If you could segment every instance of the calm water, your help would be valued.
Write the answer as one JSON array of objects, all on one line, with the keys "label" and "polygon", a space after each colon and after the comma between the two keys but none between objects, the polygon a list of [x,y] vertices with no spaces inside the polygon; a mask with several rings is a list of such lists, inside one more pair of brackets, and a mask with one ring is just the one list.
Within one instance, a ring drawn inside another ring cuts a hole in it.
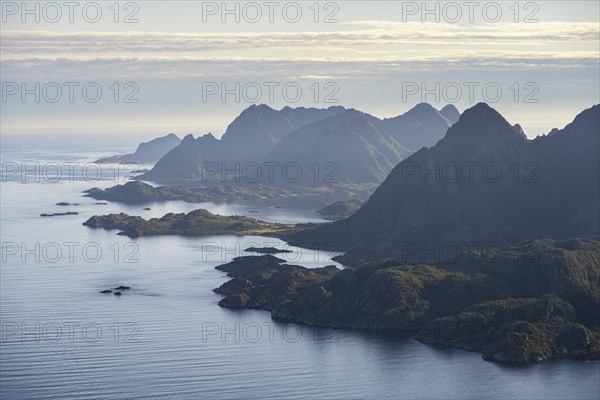
[{"label": "calm water", "polygon": [[[91,199],[82,197],[81,191],[94,186],[106,187],[114,185],[114,174],[94,183],[82,179],[81,166],[101,156],[133,150],[139,139],[78,139],[2,138],[2,159],[6,171],[12,171],[8,161],[38,163],[39,184],[31,174],[25,184],[10,173],[1,185],[1,218],[2,262],[0,272],[0,395],[1,399],[67,398],[120,399],[145,398],[237,398],[438,398],[502,399],[523,398],[600,398],[600,363],[570,361],[515,368],[484,362],[478,354],[426,346],[418,342],[352,331],[317,331],[307,327],[274,323],[267,312],[250,310],[234,311],[218,307],[219,296],[211,291],[227,279],[213,267],[243,253],[244,246],[260,245],[286,246],[282,241],[257,237],[218,236],[201,238],[170,237],[129,239],[110,231],[88,229],[80,224],[94,214],[122,211],[146,217],[162,215],[167,212],[183,212],[202,207],[221,214],[242,214],[280,222],[304,222],[320,220],[312,210],[293,210],[255,204],[189,204],[178,202],[130,206],[118,204],[98,205]],[[310,267],[333,264],[330,253],[294,248],[287,260]],[[66,172],[56,183],[49,167],[43,175],[42,166],[68,161],[81,163],[71,180]],[[133,287],[120,297],[98,291],[122,285]],[[39,217],[40,213],[78,211],[79,215],[48,218]],[[67,207],[54,206],[61,201],[81,204]]]}]

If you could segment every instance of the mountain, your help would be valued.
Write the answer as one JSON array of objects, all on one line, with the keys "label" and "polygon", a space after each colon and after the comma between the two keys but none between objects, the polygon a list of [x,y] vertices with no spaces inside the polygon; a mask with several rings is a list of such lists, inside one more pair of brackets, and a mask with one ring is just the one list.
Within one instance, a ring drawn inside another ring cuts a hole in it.
[{"label": "mountain", "polygon": [[[290,168],[289,175],[281,179],[281,183],[312,185],[325,185],[339,182],[358,183],[381,183],[395,165],[410,153],[386,132],[382,128],[380,120],[370,115],[353,109],[349,109],[341,113],[305,126],[287,135],[266,155],[265,162],[276,163],[283,166],[296,164],[295,168]],[[301,176],[296,177],[296,168],[300,170]]]},{"label": "mountain", "polygon": [[100,159],[95,162],[97,163],[113,163],[117,162],[124,163],[153,163],[157,161],[171,150],[180,144],[181,140],[179,137],[172,133],[155,139],[148,142],[144,142],[138,145],[135,153],[131,154],[119,155]]},{"label": "mountain", "polygon": [[343,259],[351,263],[387,255],[418,258],[443,257],[443,249],[451,244],[463,249],[466,243],[473,242],[481,248],[487,245],[502,247],[517,241],[538,238],[557,239],[598,234],[600,216],[599,173],[600,105],[595,106],[582,112],[565,129],[529,141],[521,130],[510,125],[497,111],[481,103],[463,112],[459,120],[434,147],[422,149],[397,165],[371,197],[354,215],[342,220],[297,233],[290,238],[294,243],[309,246],[315,243],[328,243],[330,247],[349,251]]},{"label": "mountain", "polygon": [[298,108],[294,109],[287,107],[277,111],[266,105],[252,105],[243,111],[228,127],[221,140],[217,140],[213,135],[208,134],[196,139],[191,135],[186,136],[180,144],[161,159],[150,172],[143,175],[141,179],[164,181],[186,179],[202,179],[202,162],[218,163],[219,167],[224,162],[227,169],[234,169],[237,163],[242,164],[252,162],[261,163],[265,155],[285,136],[290,132],[302,126],[344,111],[342,106],[333,106],[326,109],[306,108]]},{"label": "mountain", "polygon": [[221,155],[226,162],[237,162],[241,163],[252,162],[261,162],[266,154],[282,139],[290,132],[302,126],[338,113],[345,109],[341,107],[331,107],[327,109],[310,109],[302,108],[294,109],[287,107],[278,112],[265,104],[251,106],[242,112],[228,127],[222,138],[222,143],[228,150]]},{"label": "mountain", "polygon": [[449,104],[444,107],[440,110],[440,114],[441,114],[453,124],[457,122],[458,121],[460,117],[460,113],[456,108],[455,106]]},{"label": "mountain", "polygon": [[140,177],[145,180],[158,180],[158,181],[170,179],[198,179],[202,166],[202,154],[214,154],[220,151],[220,141],[214,137],[211,132],[196,139],[190,134],[186,135],[179,145],[163,156],[150,171]]},{"label": "mountain", "polygon": [[[246,167],[251,164],[258,164],[262,178],[261,182],[266,184],[322,186],[326,184],[344,183],[373,185],[382,182],[395,165],[415,150],[423,146],[431,146],[442,137],[459,114],[454,106],[446,106],[443,110],[447,117],[430,105],[423,102],[399,117],[382,120],[357,110],[336,106],[325,109],[285,107],[278,111],[264,105],[253,105],[244,110],[228,127],[220,141],[209,134],[196,139],[188,135],[182,143],[159,161],[151,171],[143,175],[141,179],[159,181],[191,181],[214,176],[219,179],[223,170],[231,171],[239,179]],[[278,169],[273,176],[263,163],[273,163]]]},{"label": "mountain", "polygon": [[393,118],[384,119],[382,123],[382,128],[387,132],[399,143],[406,148],[413,152],[425,147],[429,147],[435,144],[439,140],[443,138],[446,132],[456,121],[459,114],[455,107],[450,105],[444,107],[442,111],[438,111],[434,107],[427,103],[420,103],[406,113]]},{"label": "mountain", "polygon": [[[296,164],[303,173],[300,180],[288,179],[287,183],[311,185],[336,183],[340,182],[356,184],[380,184],[395,166],[412,152],[405,144],[413,145],[413,150],[423,146],[433,146],[445,133],[453,123],[429,104],[422,103],[402,115],[389,119],[381,120],[373,116],[351,108],[332,117],[317,121],[290,133],[275,146],[265,157],[265,161],[281,165]],[[459,114],[455,107],[447,106],[443,109],[453,119]]]}]

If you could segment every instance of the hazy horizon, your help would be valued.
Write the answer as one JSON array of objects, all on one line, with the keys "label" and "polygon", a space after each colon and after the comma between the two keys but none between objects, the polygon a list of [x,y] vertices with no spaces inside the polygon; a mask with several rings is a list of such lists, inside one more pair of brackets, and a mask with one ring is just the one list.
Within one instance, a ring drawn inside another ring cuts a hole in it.
[{"label": "hazy horizon", "polygon": [[[231,10],[238,6],[238,15],[228,15],[225,10],[203,9],[213,2],[135,3],[137,8],[121,9],[118,15],[105,4],[102,19],[95,23],[86,22],[76,11],[73,24],[66,20],[66,10],[58,22],[49,22],[53,15],[50,11],[37,22],[30,16],[5,11],[1,47],[2,83],[25,84],[25,90],[55,82],[64,90],[60,100],[35,102],[31,94],[23,102],[18,93],[3,97],[2,133],[55,132],[137,132],[214,133],[218,136],[241,110],[254,103],[265,103],[276,109],[286,106],[325,107],[338,104],[380,117],[396,116],[419,102],[428,102],[439,108],[450,102],[462,110],[485,100],[513,123],[519,123],[531,138],[569,123],[577,113],[600,102],[598,67],[599,4],[591,1],[519,3],[518,11],[512,4],[501,3],[497,22],[491,8],[484,14],[480,8],[474,9],[471,22],[466,8],[459,9],[460,18],[453,23],[455,10],[445,8],[447,3],[428,2],[426,7],[439,10],[436,15],[428,15],[425,8],[416,12],[406,8],[410,2],[370,2],[367,8],[360,2],[322,3],[317,13],[310,3],[300,3],[301,18],[293,23],[291,10],[285,18],[280,10],[273,11],[271,23],[264,7],[258,10],[260,18],[253,23],[254,13],[241,4],[229,3]],[[82,100],[79,88],[92,81],[104,91],[100,101],[92,103]],[[288,84],[303,91],[290,102],[280,89]],[[73,103],[66,100],[65,82],[78,82]],[[123,102],[129,94],[137,103]],[[269,84],[276,84],[270,98]],[[237,94],[222,94],[231,89]],[[118,90],[118,102],[112,101]]]},{"label": "hazy horizon", "polygon": [[391,0],[229,1],[0,1],[0,233],[0,399],[349,399],[595,399],[600,393],[600,1],[395,1]]},{"label": "hazy horizon", "polygon": [[[142,126],[117,126],[110,128],[98,128],[94,130],[89,127],[69,127],[63,130],[59,130],[44,128],[35,129],[27,128],[8,131],[3,130],[2,135],[9,136],[29,135],[33,136],[46,135],[59,136],[82,135],[96,135],[100,134],[108,136],[125,136],[142,139],[151,139],[168,134],[173,133],[182,138],[189,134],[198,137],[210,133],[217,138],[221,138],[227,127],[247,106],[239,109],[237,113],[234,111],[229,118],[223,117],[225,121],[223,125],[216,125],[211,128],[182,128],[175,125],[170,129],[165,129],[161,130],[155,127],[149,128]],[[520,125],[529,139],[548,134],[554,128],[562,129],[574,119],[580,112],[591,107],[596,104],[590,104],[588,107],[575,111],[571,118],[552,126],[548,131],[539,132],[526,130],[531,123],[513,120],[510,115],[508,115],[491,104],[490,106],[497,109],[509,123]],[[417,104],[414,104],[396,114],[386,115],[379,115],[360,108],[360,110],[381,119],[394,117],[402,114],[413,108]],[[436,109],[440,110],[444,105],[433,105]],[[465,109],[456,108],[461,114]],[[277,110],[282,108],[271,107]],[[328,108],[326,107],[314,107],[317,108]],[[337,105],[344,106],[342,103]]]}]

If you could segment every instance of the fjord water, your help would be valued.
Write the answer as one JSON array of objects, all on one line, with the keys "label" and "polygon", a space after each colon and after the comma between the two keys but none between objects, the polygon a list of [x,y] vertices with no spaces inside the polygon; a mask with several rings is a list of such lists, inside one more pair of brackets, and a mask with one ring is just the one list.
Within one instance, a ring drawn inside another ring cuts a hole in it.
[{"label": "fjord water", "polygon": [[[28,162],[40,171],[45,164],[75,162],[73,178],[67,173],[53,183],[55,175],[49,167],[37,184],[35,173],[23,177],[6,172],[1,187],[1,221],[2,261],[0,272],[0,399],[57,398],[127,398],[260,398],[459,398],[463,399],[500,398],[597,398],[600,394],[600,362],[566,361],[521,367],[509,367],[483,361],[478,353],[426,346],[416,341],[365,332],[316,330],[308,327],[272,322],[267,311],[222,309],[217,304],[221,297],[211,291],[228,279],[213,267],[242,254],[244,246],[286,246],[281,240],[229,235],[195,238],[169,236],[132,239],[116,235],[116,231],[94,230],[81,224],[92,215],[119,212],[149,217],[201,208],[227,215],[240,214],[280,222],[318,222],[319,216],[310,210],[294,210],[258,204],[191,204],[180,202],[153,203],[148,205],[98,204],[93,199],[82,197],[82,191],[94,186],[105,187],[115,185],[114,174],[107,174],[97,183],[82,178],[81,166],[100,157],[134,150],[137,139],[2,137],[2,167]],[[334,253],[289,247],[288,262],[313,267],[336,264],[330,260]],[[120,297],[98,292],[121,285],[131,286]],[[41,213],[76,211],[79,215],[42,218]],[[54,205],[62,201],[80,205],[63,207]],[[87,170],[87,177],[94,177],[94,169]],[[125,172],[116,175],[125,179]]]}]

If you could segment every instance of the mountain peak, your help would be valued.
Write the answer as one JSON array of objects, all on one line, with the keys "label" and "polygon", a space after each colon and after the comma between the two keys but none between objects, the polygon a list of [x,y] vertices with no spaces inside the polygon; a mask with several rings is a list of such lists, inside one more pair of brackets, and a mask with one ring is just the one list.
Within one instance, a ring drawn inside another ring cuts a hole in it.
[{"label": "mountain peak", "polygon": [[460,117],[460,113],[456,107],[454,105],[448,104],[440,110],[440,113],[445,117],[453,124],[457,122]]},{"label": "mountain peak", "polygon": [[201,137],[202,139],[207,140],[214,141],[218,141],[218,140],[211,132],[207,133]]},{"label": "mountain peak", "polygon": [[520,142],[528,140],[523,132],[516,129],[499,113],[496,110],[485,103],[479,103],[474,106],[464,111],[457,122],[449,129],[446,136],[443,140],[445,142],[450,142],[460,138],[460,140],[465,140],[471,143],[475,142],[479,142],[483,145],[492,146],[498,141],[506,142],[508,140],[512,140]]},{"label": "mountain peak", "polygon": [[236,119],[240,119],[253,118],[257,117],[260,118],[260,116],[271,112],[276,113],[278,112],[265,104],[253,104],[241,111]]},{"label": "mountain peak", "polygon": [[516,123],[518,124],[513,125],[513,128],[516,132],[524,134],[524,131],[520,124]]},{"label": "mountain peak", "polygon": [[403,113],[404,116],[413,115],[418,115],[434,113],[438,113],[438,109],[437,111],[433,106],[428,103],[423,102],[418,104],[404,114]]},{"label": "mountain peak", "polygon": [[504,118],[501,114],[487,104],[482,102],[464,111],[460,117],[458,123],[464,124],[468,123],[481,122],[501,122],[513,128]]},{"label": "mountain peak", "polygon": [[[598,145],[600,106],[593,107],[583,112],[554,138],[529,141],[490,106],[480,103],[464,112],[457,123],[450,128],[445,137],[430,148],[420,150],[398,164],[364,205],[353,215],[336,222],[293,234],[291,238],[297,246],[334,239],[337,248],[347,251],[344,260],[361,260],[384,257],[409,256],[399,243],[418,243],[428,249],[452,243],[494,243],[497,247],[516,241],[542,237],[551,238],[586,236],[597,234],[600,209],[598,186],[589,182],[598,182]],[[529,164],[540,174],[531,174],[527,167],[519,177],[513,174],[515,166],[522,167]],[[451,165],[457,173],[445,174],[444,168]],[[494,165],[498,173],[488,174],[487,165]]]},{"label": "mountain peak", "polygon": [[250,106],[245,110],[244,111],[248,110],[265,111],[275,111],[274,109],[267,105],[263,103],[259,104],[253,104]]},{"label": "mountain peak", "polygon": [[182,143],[184,142],[187,143],[195,141],[193,134],[188,134],[183,138]]}]

